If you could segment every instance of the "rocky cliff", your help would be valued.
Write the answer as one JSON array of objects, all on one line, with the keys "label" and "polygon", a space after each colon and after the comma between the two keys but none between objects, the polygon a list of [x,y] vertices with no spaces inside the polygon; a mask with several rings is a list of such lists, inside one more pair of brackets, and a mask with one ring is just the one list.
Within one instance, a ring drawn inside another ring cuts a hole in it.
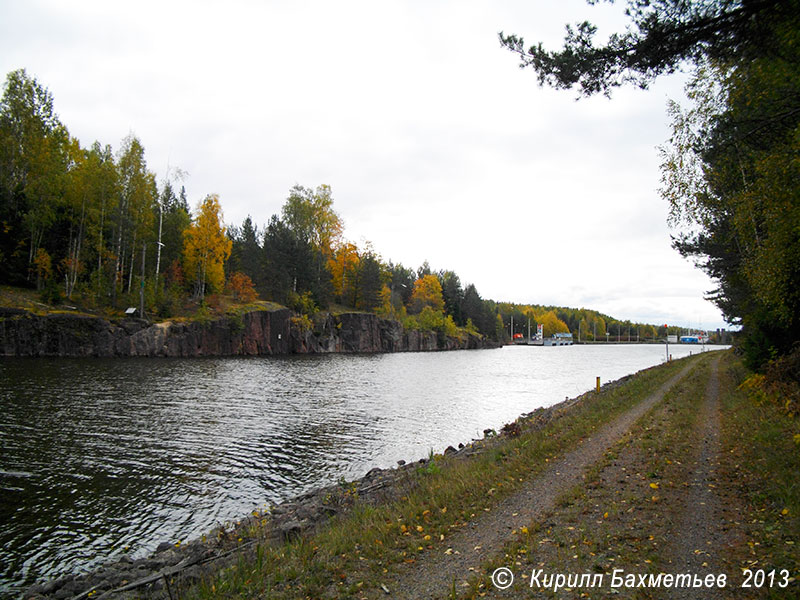
[{"label": "rocky cliff", "polygon": [[19,309],[0,308],[0,355],[8,356],[99,357],[126,357],[131,356],[176,357],[258,355],[301,353],[360,353],[447,350],[466,348],[494,347],[477,336],[466,336],[462,339],[445,337],[433,332],[406,331],[399,322],[364,313],[348,313],[320,318],[310,329],[294,318],[289,309],[255,311],[205,322],[167,322],[152,324],[140,319],[127,319],[116,322],[92,316],[59,313],[41,316]]}]

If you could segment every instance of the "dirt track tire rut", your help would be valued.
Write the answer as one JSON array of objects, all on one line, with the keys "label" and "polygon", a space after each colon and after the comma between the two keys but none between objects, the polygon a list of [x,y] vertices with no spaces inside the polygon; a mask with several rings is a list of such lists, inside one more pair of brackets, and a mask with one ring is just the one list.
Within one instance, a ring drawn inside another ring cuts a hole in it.
[{"label": "dirt track tire rut", "polygon": [[582,483],[585,470],[594,463],[631,428],[633,424],[661,401],[669,390],[688,374],[695,362],[691,362],[644,400],[586,439],[576,448],[561,458],[553,461],[545,472],[525,483],[523,487],[490,511],[479,516],[465,528],[453,535],[448,544],[452,552],[426,555],[412,565],[402,567],[386,584],[392,598],[417,600],[448,597],[455,582],[456,589],[476,571],[480,569],[482,563],[498,553],[511,536],[512,529],[529,523],[540,518],[553,508],[559,495]]}]

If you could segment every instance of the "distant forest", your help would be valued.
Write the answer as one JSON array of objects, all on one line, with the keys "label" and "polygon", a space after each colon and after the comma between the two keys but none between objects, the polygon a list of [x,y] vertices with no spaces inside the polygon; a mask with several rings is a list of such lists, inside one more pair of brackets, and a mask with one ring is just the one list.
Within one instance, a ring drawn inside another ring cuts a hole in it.
[{"label": "distant forest", "polygon": [[97,142],[86,149],[59,120],[51,93],[23,69],[8,73],[0,107],[0,280],[5,284],[38,289],[42,301],[51,304],[70,303],[89,310],[117,311],[144,302],[147,317],[164,319],[219,312],[224,300],[246,305],[261,298],[288,306],[309,322],[319,310],[355,310],[372,312],[401,321],[406,328],[438,331],[453,336],[469,330],[502,342],[543,323],[545,336],[568,331],[581,340],[640,340],[664,338],[665,327],[617,320],[592,310],[502,303],[482,298],[474,284],[465,285],[454,271],[432,269],[426,262],[415,270],[383,259],[369,243],[359,246],[343,238],[344,224],[334,208],[331,187],[292,187],[280,213],[261,226],[249,216],[239,225],[225,225],[219,196],[209,194],[192,209],[182,185],[183,172],[171,169],[160,182],[148,168],[142,143],[133,133],[124,139],[116,151]]}]

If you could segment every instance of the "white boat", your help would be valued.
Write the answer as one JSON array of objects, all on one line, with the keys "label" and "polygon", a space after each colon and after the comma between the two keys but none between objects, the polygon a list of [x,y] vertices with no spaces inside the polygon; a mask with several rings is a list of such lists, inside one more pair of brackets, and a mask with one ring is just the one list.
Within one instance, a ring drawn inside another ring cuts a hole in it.
[{"label": "white boat", "polygon": [[533,337],[528,340],[528,345],[549,346],[566,346],[573,345],[573,337],[571,333],[557,333],[548,338],[544,338],[543,333],[543,325],[539,324],[537,327],[537,333],[535,337]]}]

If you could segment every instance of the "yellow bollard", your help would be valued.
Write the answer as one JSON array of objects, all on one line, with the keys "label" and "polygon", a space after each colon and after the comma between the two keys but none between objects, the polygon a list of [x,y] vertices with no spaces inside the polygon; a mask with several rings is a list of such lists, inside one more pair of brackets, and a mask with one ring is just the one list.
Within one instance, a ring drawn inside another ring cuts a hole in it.
[{"label": "yellow bollard", "polygon": [[596,391],[599,392],[600,390],[601,385],[600,384],[600,379],[601,379],[598,375],[596,378]]}]

